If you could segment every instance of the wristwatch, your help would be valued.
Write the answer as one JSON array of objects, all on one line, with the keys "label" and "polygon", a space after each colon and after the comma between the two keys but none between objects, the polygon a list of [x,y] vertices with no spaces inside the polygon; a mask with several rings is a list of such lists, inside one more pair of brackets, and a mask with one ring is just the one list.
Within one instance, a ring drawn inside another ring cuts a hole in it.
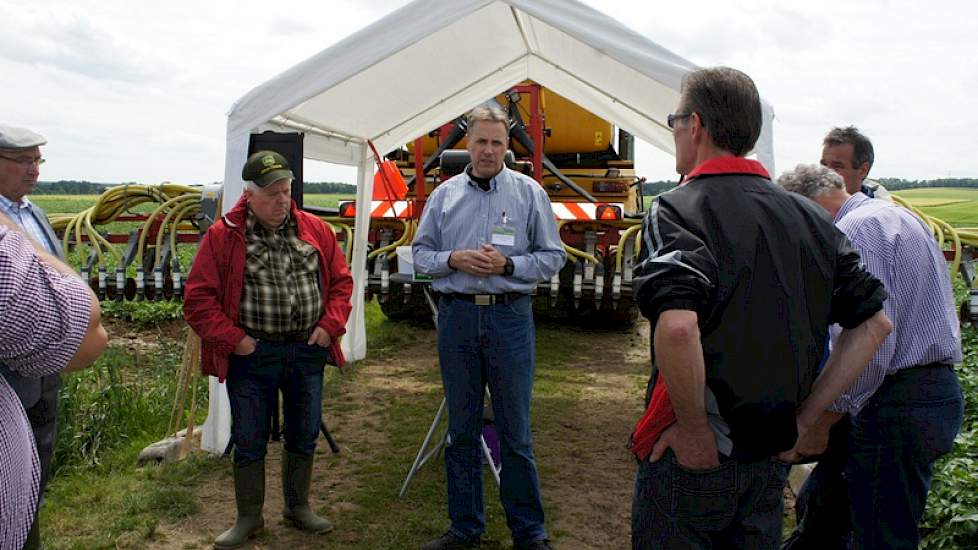
[{"label": "wristwatch", "polygon": [[512,276],[514,272],[514,264],[511,258],[507,257],[506,260],[503,271],[503,276]]}]

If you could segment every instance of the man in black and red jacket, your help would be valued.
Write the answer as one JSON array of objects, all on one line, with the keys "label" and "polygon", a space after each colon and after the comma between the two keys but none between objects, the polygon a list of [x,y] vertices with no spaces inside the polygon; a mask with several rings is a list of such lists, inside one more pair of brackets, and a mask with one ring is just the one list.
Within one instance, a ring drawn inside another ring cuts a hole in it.
[{"label": "man in black and red jacket", "polygon": [[[861,267],[859,256],[818,204],[778,189],[760,163],[744,158],[759,137],[762,120],[760,97],[750,77],[730,68],[709,68],[686,75],[677,112],[667,118],[676,143],[677,171],[685,176],[683,184],[658,198],[644,221],[644,246],[633,289],[637,302],[653,327],[653,382],[648,410],[633,434],[632,449],[640,461],[632,510],[632,548],[778,548],[781,541],[782,493],[790,462],[822,452],[825,442],[814,440],[808,433],[816,418],[858,377],[892,326],[881,309],[887,295],[880,282]],[[818,378],[815,370],[824,352],[828,326],[836,322],[847,330]]]}]

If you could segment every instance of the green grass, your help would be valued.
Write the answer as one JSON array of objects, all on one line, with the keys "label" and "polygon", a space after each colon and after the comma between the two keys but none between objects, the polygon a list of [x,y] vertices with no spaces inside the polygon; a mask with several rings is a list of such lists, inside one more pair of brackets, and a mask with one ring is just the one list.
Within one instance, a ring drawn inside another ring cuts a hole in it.
[{"label": "green grass", "polygon": [[58,214],[67,214],[80,212],[96,203],[98,195],[31,195],[30,200],[45,210],[49,215]]},{"label": "green grass", "polygon": [[[177,386],[177,370],[181,364],[181,343],[160,337],[157,348],[142,352],[114,345],[89,369],[65,376],[59,404],[58,435],[53,466],[54,477],[46,496],[46,505],[42,512],[46,547],[57,549],[105,549],[133,546],[125,541],[150,541],[159,522],[192,515],[200,509],[192,488],[205,473],[215,471],[217,461],[196,457],[174,465],[134,468],[136,456],[144,447],[166,435]],[[196,424],[206,417],[207,386],[203,378],[194,379],[198,402]]]},{"label": "green grass", "polygon": [[200,504],[193,491],[196,485],[203,480],[226,471],[226,463],[201,454],[194,454],[181,462],[162,466],[153,465],[135,470],[131,464],[80,470],[71,475],[61,475],[50,485],[41,519],[44,530],[45,547],[57,550],[95,550],[121,548],[141,548],[152,544],[160,521],[177,520],[194,515],[200,510]]},{"label": "green grass", "polygon": [[955,227],[978,227],[978,189],[966,188],[922,188],[897,191],[893,193],[905,199],[929,215],[945,221]]}]

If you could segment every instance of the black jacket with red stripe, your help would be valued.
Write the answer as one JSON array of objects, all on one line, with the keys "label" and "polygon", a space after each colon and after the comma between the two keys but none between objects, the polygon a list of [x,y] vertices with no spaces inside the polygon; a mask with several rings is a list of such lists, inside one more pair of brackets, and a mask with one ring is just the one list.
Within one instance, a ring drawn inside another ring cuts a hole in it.
[{"label": "black jacket with red stripe", "polygon": [[697,312],[708,385],[718,400],[721,414],[730,426],[735,457],[747,459],[774,454],[792,448],[797,436],[795,410],[811,391],[818,364],[826,350],[828,325],[836,323],[851,329],[880,311],[887,294],[879,281],[862,268],[859,256],[819,204],[773,185],[760,163],[742,158],[722,158],[704,163],[693,172],[684,184],[658,197],[644,220],[644,245],[633,283],[633,293],[641,310],[654,326],[660,313],[674,308]]}]

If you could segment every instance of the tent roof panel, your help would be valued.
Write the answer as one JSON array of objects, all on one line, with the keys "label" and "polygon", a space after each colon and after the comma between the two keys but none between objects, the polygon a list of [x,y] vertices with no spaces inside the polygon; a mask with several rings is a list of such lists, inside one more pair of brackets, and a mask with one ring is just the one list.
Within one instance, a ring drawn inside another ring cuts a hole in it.
[{"label": "tent roof panel", "polygon": [[525,47],[517,27],[512,24],[511,8],[502,4],[492,4],[469,15],[467,19],[449,24],[443,29],[376,63],[287,111],[306,120],[324,120],[332,128],[344,133],[365,137],[376,137],[421,113],[434,108],[446,97],[453,95],[520,60],[525,54]]},{"label": "tent roof panel", "polygon": [[[319,144],[308,152],[321,160],[346,164],[363,160],[362,142],[370,138],[385,152],[421,135],[525,78],[535,80],[669,153],[674,148],[664,118],[676,105],[682,76],[696,66],[603,14],[575,0],[416,0],[254,89],[233,105],[228,122],[228,141],[246,139],[247,133],[282,117],[298,122],[316,136],[306,139]],[[765,104],[765,130],[758,148],[764,162],[771,167],[771,107]],[[235,181],[237,169],[229,166],[225,174]]]}]

